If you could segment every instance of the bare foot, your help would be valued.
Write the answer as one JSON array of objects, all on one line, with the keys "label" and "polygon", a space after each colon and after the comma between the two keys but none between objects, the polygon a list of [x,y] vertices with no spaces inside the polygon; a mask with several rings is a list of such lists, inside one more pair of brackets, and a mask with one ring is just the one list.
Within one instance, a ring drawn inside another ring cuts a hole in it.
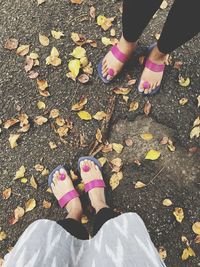
[{"label": "bare foot", "polygon": [[[141,81],[139,85],[139,90],[140,92],[144,92],[144,94],[148,94],[152,92],[154,89],[160,85],[163,77],[163,71],[161,72],[155,72],[145,67],[142,74],[141,79]],[[155,46],[152,50],[148,58],[150,60],[154,63],[159,64],[157,65],[164,64],[165,64],[166,58],[167,60],[168,55],[164,54],[159,51],[157,46]],[[145,82],[148,82],[149,86],[148,90],[144,85]]]},{"label": "bare foot", "polygon": [[[89,160],[85,160],[80,163],[81,175],[82,178],[84,183],[85,184],[95,179],[102,179],[103,181],[103,178],[98,166],[96,166],[94,162]],[[91,200],[91,204],[96,211],[96,213],[101,209],[105,207],[108,207],[106,203],[104,191],[104,188],[94,188],[88,192],[90,200]],[[84,172],[82,169],[85,165],[89,166],[90,170],[88,172]]]},{"label": "bare foot", "polygon": [[[111,51],[110,50],[104,58],[102,64],[102,76],[108,80],[112,80],[122,69],[124,65],[125,64],[115,58]],[[136,47],[137,42],[129,42],[125,40],[123,36],[122,36],[117,46],[121,52],[122,52],[129,58],[134,51]],[[114,71],[114,75],[112,76],[108,75],[108,69],[110,69],[111,67]]]},{"label": "bare foot", "polygon": [[[73,183],[72,182],[70,178],[64,168],[62,168],[58,171],[56,171],[53,177],[51,188],[53,192],[53,193],[57,199],[57,200],[61,199],[64,195],[74,189]],[[82,208],[80,200],[77,196],[76,198],[72,199],[65,207],[67,209],[68,213],[67,219],[68,218],[72,218],[76,220],[80,220],[82,216]],[[62,174],[64,174],[66,178],[64,179],[66,180],[60,180],[59,177]]]}]

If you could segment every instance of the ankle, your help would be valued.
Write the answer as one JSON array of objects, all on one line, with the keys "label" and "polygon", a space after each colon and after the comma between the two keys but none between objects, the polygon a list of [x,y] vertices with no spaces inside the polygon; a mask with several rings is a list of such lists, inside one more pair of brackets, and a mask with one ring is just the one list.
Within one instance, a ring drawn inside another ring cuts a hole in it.
[{"label": "ankle", "polygon": [[79,221],[81,220],[83,214],[82,210],[69,210],[68,213],[67,218],[69,218]]},{"label": "ankle", "polygon": [[96,213],[98,213],[101,209],[106,208],[108,208],[108,205],[103,201],[99,201],[97,202],[93,203],[95,202],[91,202],[92,207],[94,208]]},{"label": "ankle", "polygon": [[166,59],[167,55],[168,54],[163,53],[159,50],[157,46],[156,45],[153,49],[151,54],[155,59],[164,61]]}]

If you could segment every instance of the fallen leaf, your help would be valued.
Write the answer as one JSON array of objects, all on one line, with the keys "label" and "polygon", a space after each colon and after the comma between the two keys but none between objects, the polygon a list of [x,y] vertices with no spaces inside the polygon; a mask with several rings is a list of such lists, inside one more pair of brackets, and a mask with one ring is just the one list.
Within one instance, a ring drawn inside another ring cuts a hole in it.
[{"label": "fallen leaf", "polygon": [[47,0],[37,0],[38,6],[45,2]]},{"label": "fallen leaf", "polygon": [[59,39],[63,36],[65,35],[63,33],[59,31],[51,30],[51,33],[53,37],[54,38],[58,40]]},{"label": "fallen leaf", "polygon": [[31,175],[30,181],[30,185],[35,189],[39,188],[38,187],[38,185],[36,180],[33,175],[32,177]]},{"label": "fallen leaf", "polygon": [[158,151],[152,149],[151,151],[150,149],[146,155],[145,159],[150,160],[156,160],[160,157],[161,153],[162,152]]},{"label": "fallen leaf", "polygon": [[9,140],[10,146],[12,149],[16,147],[17,146],[18,146],[17,142],[18,138],[19,140],[20,134],[10,134]]},{"label": "fallen leaf", "polygon": [[13,216],[9,221],[10,224],[13,225],[19,221],[19,219],[23,217],[25,213],[24,209],[22,207],[18,206],[17,207],[14,211],[14,215]]},{"label": "fallen leaf", "polygon": [[112,170],[113,172],[117,172],[117,174],[120,170],[122,166],[122,160],[120,158],[116,158],[110,161],[110,162],[112,165]]},{"label": "fallen leaf", "polygon": [[61,137],[62,137],[66,136],[69,130],[70,129],[66,126],[68,125],[64,125],[64,126],[59,127],[57,130],[58,135]]},{"label": "fallen leaf", "polygon": [[151,110],[152,105],[151,104],[148,100],[145,104],[144,108],[144,112],[146,115],[150,115],[149,114]]},{"label": "fallen leaf", "polygon": [[164,199],[162,204],[165,206],[169,207],[170,206],[173,204],[171,200],[169,199]]},{"label": "fallen leaf", "polygon": [[139,64],[142,65],[143,65],[145,58],[144,56],[140,56],[139,59]]},{"label": "fallen leaf", "polygon": [[2,231],[0,231],[0,241],[2,241],[6,239],[7,237],[7,236],[6,232]]},{"label": "fallen leaf", "polygon": [[187,245],[189,248],[189,241],[186,236],[181,236],[181,241]]},{"label": "fallen leaf", "polygon": [[200,107],[200,94],[197,98],[198,103],[198,107]]},{"label": "fallen leaf", "polygon": [[113,27],[110,31],[110,35],[113,37],[115,37],[116,33],[115,29]]},{"label": "fallen leaf", "polygon": [[82,74],[78,77],[78,81],[83,84],[87,83],[89,80],[89,76],[86,74]]},{"label": "fallen leaf", "polygon": [[69,0],[72,2],[70,3],[77,4],[83,4],[81,3],[85,0]]},{"label": "fallen leaf", "polygon": [[112,144],[105,144],[102,149],[101,151],[104,153],[108,153],[112,151],[113,150],[112,147],[113,147]]},{"label": "fallen leaf", "polygon": [[57,117],[56,119],[56,123],[57,125],[62,127],[63,126],[65,125],[65,121],[64,118],[60,117]]},{"label": "fallen leaf", "polygon": [[113,150],[115,150],[119,155],[121,153],[124,147],[123,146],[123,145],[117,143],[113,143],[112,146]]},{"label": "fallen leaf", "polygon": [[179,104],[183,106],[184,105],[188,103],[188,99],[186,98],[182,98],[179,100]]},{"label": "fallen leaf", "polygon": [[33,199],[29,199],[25,204],[25,212],[27,212],[31,211],[36,207],[36,203],[35,199],[31,198]]},{"label": "fallen leaf", "polygon": [[81,66],[80,60],[76,59],[72,60],[70,60],[68,64],[68,67],[71,73],[73,78],[76,78],[78,76]]},{"label": "fallen leaf", "polygon": [[96,140],[100,143],[102,143],[102,134],[100,129],[98,128],[96,132]]},{"label": "fallen leaf", "polygon": [[97,18],[97,24],[102,27],[103,30],[106,31],[112,26],[112,22],[113,22],[115,18],[114,17],[110,18],[106,18],[105,16],[99,15]]},{"label": "fallen leaf", "polygon": [[139,107],[139,102],[135,101],[131,102],[129,107],[129,111],[136,111]]},{"label": "fallen leaf", "polygon": [[196,244],[200,244],[200,235],[197,235],[194,241]]},{"label": "fallen leaf", "polygon": [[43,207],[43,208],[47,209],[51,208],[51,204],[52,206],[51,202],[44,200],[43,201],[42,205]]},{"label": "fallen leaf", "polygon": [[83,72],[87,74],[92,75],[93,73],[93,69],[91,63],[91,61],[87,66],[83,68]]},{"label": "fallen leaf", "polygon": [[48,119],[42,116],[36,116],[34,120],[34,122],[38,125],[42,125],[48,121]]},{"label": "fallen leaf", "polygon": [[135,189],[137,189],[141,188],[146,187],[146,184],[142,183],[144,182],[138,181],[135,183]]},{"label": "fallen leaf", "polygon": [[92,117],[89,112],[85,111],[81,111],[77,113],[79,117],[83,120],[87,120],[85,121],[90,120],[92,119]]},{"label": "fallen leaf", "polygon": [[166,249],[162,246],[160,246],[158,250],[159,255],[162,260],[165,260],[167,258],[167,254]]},{"label": "fallen leaf", "polygon": [[127,138],[125,141],[125,143],[127,147],[131,147],[133,144],[133,140],[131,138]]},{"label": "fallen leaf", "polygon": [[62,62],[60,58],[59,57],[59,53],[56,47],[53,47],[51,51],[50,56],[49,55],[46,59],[46,65],[51,65],[56,67],[57,66],[61,65]]},{"label": "fallen leaf", "polygon": [[20,182],[21,180],[21,183],[25,184],[29,181],[28,180],[27,178],[21,178]]},{"label": "fallen leaf", "polygon": [[37,84],[39,89],[42,91],[44,91],[47,87],[48,89],[48,84],[46,80],[37,80]]},{"label": "fallen leaf", "polygon": [[80,63],[82,68],[86,67],[89,63],[88,59],[85,55],[84,57],[80,58]]},{"label": "fallen leaf", "polygon": [[7,120],[4,124],[4,128],[7,129],[8,129],[12,126],[19,122],[19,119],[12,118],[12,119]]},{"label": "fallen leaf", "polygon": [[198,151],[198,147],[191,147],[190,149],[189,147],[189,152],[194,154],[195,153]]},{"label": "fallen leaf", "polygon": [[41,173],[42,176],[47,176],[49,173],[49,171],[46,167]]},{"label": "fallen leaf", "polygon": [[196,256],[195,253],[191,247],[186,247],[188,248],[184,249],[182,254],[181,259],[184,261],[188,259],[189,257]]},{"label": "fallen leaf", "polygon": [[178,222],[181,223],[184,218],[184,212],[182,208],[176,207],[173,213],[173,214]]},{"label": "fallen leaf", "polygon": [[39,75],[39,73],[35,71],[32,70],[28,73],[29,77],[29,78],[34,79],[36,79]]},{"label": "fallen leaf", "polygon": [[111,182],[109,182],[112,189],[113,190],[117,188],[119,185],[121,179],[122,181],[123,175],[123,173],[121,172],[117,172],[119,173],[115,173],[111,176],[110,181]]},{"label": "fallen leaf", "polygon": [[137,80],[136,79],[132,79],[128,81],[127,85],[130,86],[135,84]]},{"label": "fallen leaf", "polygon": [[168,7],[168,4],[166,0],[165,0],[161,3],[160,8],[160,9],[164,10],[165,9]]},{"label": "fallen leaf", "polygon": [[39,41],[42,46],[48,46],[49,44],[49,38],[46,36],[39,33]]},{"label": "fallen leaf", "polygon": [[94,6],[91,6],[89,12],[90,16],[95,19],[96,15],[96,10]]},{"label": "fallen leaf", "polygon": [[181,76],[179,76],[179,83],[182,87],[186,87],[190,85],[190,78],[184,78]]},{"label": "fallen leaf", "polygon": [[94,116],[93,114],[93,118],[99,121],[100,121],[106,118],[107,115],[104,111],[101,111],[97,112]]},{"label": "fallen leaf", "polygon": [[155,36],[156,40],[159,40],[161,35],[160,33],[156,33]]},{"label": "fallen leaf", "polygon": [[16,54],[20,56],[24,56],[28,54],[29,52],[29,50],[30,46],[28,45],[22,45],[20,46],[19,46],[16,52]]},{"label": "fallen leaf", "polygon": [[77,59],[81,59],[81,58],[85,57],[86,53],[86,51],[83,47],[79,46],[77,47],[76,47],[70,55],[71,55]]},{"label": "fallen leaf", "polygon": [[200,117],[197,117],[194,122],[193,125],[193,127],[200,125]]},{"label": "fallen leaf", "polygon": [[24,133],[29,131],[28,130],[30,129],[30,124],[26,124],[28,125],[21,126],[23,127],[16,132],[20,133]]},{"label": "fallen leaf", "polygon": [[26,72],[28,72],[33,68],[34,64],[34,60],[27,56],[26,59],[24,68]]},{"label": "fallen leaf", "polygon": [[80,46],[86,43],[86,37],[84,35],[73,32],[71,34],[71,38],[75,44]]},{"label": "fallen leaf", "polygon": [[12,180],[16,180],[24,177],[26,170],[25,166],[23,164],[16,173],[15,176],[16,177]]},{"label": "fallen leaf", "polygon": [[50,141],[49,144],[49,145],[52,150],[57,148],[57,146],[55,142]]},{"label": "fallen leaf", "polygon": [[199,222],[195,222],[192,226],[192,229],[195,234],[200,235],[200,221],[197,221]]},{"label": "fallen leaf", "polygon": [[181,61],[176,61],[174,64],[174,68],[178,70],[180,70],[183,64],[183,62]]},{"label": "fallen leaf", "polygon": [[107,161],[107,158],[103,157],[99,158],[98,160],[103,168],[103,166],[104,166]]},{"label": "fallen leaf", "polygon": [[59,110],[57,109],[52,109],[50,112],[49,118],[53,118],[54,119],[58,117],[59,115]]},{"label": "fallen leaf", "polygon": [[150,133],[144,133],[140,135],[141,138],[146,141],[149,141],[153,139],[153,135]]},{"label": "fallen leaf", "polygon": [[46,108],[46,107],[45,103],[41,101],[38,101],[37,105],[38,109],[41,109],[39,110],[44,109]]},{"label": "fallen leaf", "polygon": [[112,45],[112,43],[111,39],[106,37],[102,37],[101,40],[102,42],[105,46]]},{"label": "fallen leaf", "polygon": [[72,179],[74,181],[79,179],[78,175],[75,174],[73,170],[70,170],[70,176]]},{"label": "fallen leaf", "polygon": [[87,224],[89,220],[88,219],[86,215],[82,215],[81,222],[83,224]]},{"label": "fallen leaf", "polygon": [[80,192],[84,192],[84,183],[82,182],[78,184],[77,187]]},{"label": "fallen leaf", "polygon": [[131,89],[132,88],[124,88],[120,87],[120,88],[117,87],[113,89],[114,93],[120,95],[126,95],[130,93]]},{"label": "fallen leaf", "polygon": [[12,191],[12,189],[10,188],[8,188],[4,190],[2,194],[3,199],[6,200],[10,198]]},{"label": "fallen leaf", "polygon": [[44,97],[46,97],[50,96],[50,93],[46,90],[43,91],[39,90],[40,95]]},{"label": "fallen leaf", "polygon": [[9,50],[12,50],[17,49],[18,45],[18,40],[14,38],[13,38],[6,40],[6,41],[4,45],[4,49],[5,48]]},{"label": "fallen leaf", "polygon": [[197,126],[193,128],[190,133],[190,138],[192,139],[196,137],[197,139],[200,135],[200,126]]},{"label": "fallen leaf", "polygon": [[41,172],[44,170],[44,166],[40,164],[36,164],[34,167],[36,171]]},{"label": "fallen leaf", "polygon": [[160,144],[165,145],[168,143],[169,138],[165,136],[164,136],[160,142]]},{"label": "fallen leaf", "polygon": [[37,53],[33,52],[32,51],[28,57],[34,60],[36,60],[40,57],[39,56]]},{"label": "fallen leaf", "polygon": [[168,145],[167,146],[170,151],[173,152],[177,149],[176,148],[171,140],[169,138],[168,143]]}]

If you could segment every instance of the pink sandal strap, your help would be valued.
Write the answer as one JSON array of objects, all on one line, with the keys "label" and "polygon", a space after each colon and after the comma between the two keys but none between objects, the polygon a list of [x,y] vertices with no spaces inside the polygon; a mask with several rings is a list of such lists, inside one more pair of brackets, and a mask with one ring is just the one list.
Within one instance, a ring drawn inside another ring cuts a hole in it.
[{"label": "pink sandal strap", "polygon": [[94,188],[105,188],[105,184],[103,180],[101,179],[97,179],[95,180],[91,180],[93,181],[89,182],[84,185],[85,191],[86,192],[87,192],[93,189]]},{"label": "pink sandal strap", "polygon": [[62,208],[68,204],[71,200],[77,197],[79,197],[79,196],[78,192],[74,189],[70,191],[63,196],[62,195],[61,199],[58,200],[58,202],[61,208]]},{"label": "pink sandal strap", "polygon": [[163,64],[157,64],[152,62],[151,60],[147,59],[145,65],[145,67],[149,69],[154,72],[163,72],[165,67],[165,65]]},{"label": "pink sandal strap", "polygon": [[114,45],[111,49],[111,51],[115,58],[116,58],[123,63],[125,63],[128,59],[128,57],[122,52],[121,52],[117,46],[118,45]]}]

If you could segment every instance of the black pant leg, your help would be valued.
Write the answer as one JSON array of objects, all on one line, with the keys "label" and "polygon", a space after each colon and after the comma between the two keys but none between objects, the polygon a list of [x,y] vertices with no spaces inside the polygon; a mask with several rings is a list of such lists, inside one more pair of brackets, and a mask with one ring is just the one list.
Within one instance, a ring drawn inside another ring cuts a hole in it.
[{"label": "black pant leg", "polygon": [[123,35],[126,40],[130,42],[134,42],[138,40],[145,28],[155,13],[159,8],[162,2],[162,0],[124,0],[123,5],[123,14],[122,19],[123,31]]},{"label": "black pant leg", "polygon": [[173,51],[177,48],[185,43],[195,36],[196,34],[200,32],[200,0],[176,0],[175,1],[169,13],[159,40],[158,43],[158,47],[160,51],[167,54]]},{"label": "black pant leg", "polygon": [[96,235],[96,234],[100,229],[105,222],[120,215],[119,213],[115,212],[110,208],[104,208],[100,210],[95,216],[94,221],[93,232],[93,236]]},{"label": "black pant leg", "polygon": [[84,226],[80,222],[70,218],[66,219],[65,219],[57,221],[58,224],[62,226],[65,230],[75,237],[82,240],[86,240],[89,239],[89,235],[87,231]]}]

